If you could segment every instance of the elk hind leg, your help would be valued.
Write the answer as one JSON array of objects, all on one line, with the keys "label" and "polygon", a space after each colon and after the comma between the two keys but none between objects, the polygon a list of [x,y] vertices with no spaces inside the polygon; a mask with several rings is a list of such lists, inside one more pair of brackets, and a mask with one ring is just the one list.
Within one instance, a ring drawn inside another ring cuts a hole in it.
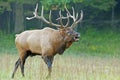
[{"label": "elk hind leg", "polygon": [[18,67],[20,64],[21,63],[20,58],[16,61],[15,65],[14,72],[13,70],[12,78],[14,78],[14,76],[16,72],[16,71],[18,68]]},{"label": "elk hind leg", "polygon": [[29,55],[27,52],[25,54],[21,56],[21,62],[20,66],[22,75],[24,77],[25,76],[24,73],[24,65],[26,60]]}]

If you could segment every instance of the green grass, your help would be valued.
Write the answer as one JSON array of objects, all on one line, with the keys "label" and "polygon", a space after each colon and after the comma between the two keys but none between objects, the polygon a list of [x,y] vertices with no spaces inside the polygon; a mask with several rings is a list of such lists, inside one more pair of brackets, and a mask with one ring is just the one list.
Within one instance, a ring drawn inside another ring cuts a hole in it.
[{"label": "green grass", "polygon": [[13,54],[11,53],[17,53],[17,51],[15,47],[14,38],[15,40],[15,35],[13,34],[3,34],[1,31],[0,34],[0,54],[5,54],[6,53],[11,54],[9,53]]}]

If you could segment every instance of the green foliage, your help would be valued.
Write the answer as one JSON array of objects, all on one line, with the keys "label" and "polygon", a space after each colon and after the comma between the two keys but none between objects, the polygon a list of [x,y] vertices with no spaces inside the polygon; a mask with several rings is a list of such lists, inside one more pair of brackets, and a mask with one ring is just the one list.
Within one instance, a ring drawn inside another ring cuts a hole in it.
[{"label": "green foliage", "polygon": [[1,8],[0,6],[0,13],[1,15],[4,11],[4,8],[3,7]]},{"label": "green foliage", "polygon": [[89,6],[102,10],[107,10],[111,8],[113,6],[115,6],[116,2],[115,0],[28,0],[30,1],[26,0],[0,0],[0,1],[5,2],[15,2],[24,3],[22,4],[27,3],[33,4],[39,2],[43,5],[48,7],[46,8],[48,8],[52,5],[55,4],[60,6],[61,4],[63,7],[64,4],[75,3],[82,3],[87,6]]},{"label": "green foliage", "polygon": [[4,1],[0,1],[0,14],[1,14],[6,10],[7,11],[11,11],[11,7],[9,3]]},{"label": "green foliage", "polygon": [[63,9],[65,4],[71,5],[69,4],[72,3],[78,3],[84,1],[82,0],[40,0],[40,3],[45,6],[47,6],[46,10],[47,9],[48,9],[52,6],[50,5],[54,5],[61,6],[59,7]]},{"label": "green foliage", "polygon": [[114,0],[84,0],[83,3],[84,5],[93,7],[94,8],[107,11],[108,10],[111,8],[116,5],[116,1]]},{"label": "green foliage", "polygon": [[39,1],[43,4],[42,5],[46,6],[50,6],[54,4],[59,5],[59,6],[62,5],[63,6],[65,4],[71,5],[68,3],[81,3],[85,5],[85,6],[89,6],[100,10],[105,10],[106,11],[110,9],[111,8],[116,5],[116,1],[114,0],[41,0]]}]

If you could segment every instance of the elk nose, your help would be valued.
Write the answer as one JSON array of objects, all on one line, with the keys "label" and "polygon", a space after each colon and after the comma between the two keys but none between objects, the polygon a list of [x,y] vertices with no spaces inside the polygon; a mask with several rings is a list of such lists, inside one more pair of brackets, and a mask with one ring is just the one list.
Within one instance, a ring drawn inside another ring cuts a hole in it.
[{"label": "elk nose", "polygon": [[77,33],[76,36],[79,37],[80,37],[80,33]]}]

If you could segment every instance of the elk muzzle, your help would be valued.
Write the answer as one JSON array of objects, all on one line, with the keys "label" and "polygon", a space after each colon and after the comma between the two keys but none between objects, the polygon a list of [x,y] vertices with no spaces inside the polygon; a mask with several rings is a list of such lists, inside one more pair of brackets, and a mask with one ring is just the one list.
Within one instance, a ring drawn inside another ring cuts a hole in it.
[{"label": "elk muzzle", "polygon": [[79,41],[80,35],[81,34],[76,32],[75,37],[74,35],[74,40],[75,42]]}]

